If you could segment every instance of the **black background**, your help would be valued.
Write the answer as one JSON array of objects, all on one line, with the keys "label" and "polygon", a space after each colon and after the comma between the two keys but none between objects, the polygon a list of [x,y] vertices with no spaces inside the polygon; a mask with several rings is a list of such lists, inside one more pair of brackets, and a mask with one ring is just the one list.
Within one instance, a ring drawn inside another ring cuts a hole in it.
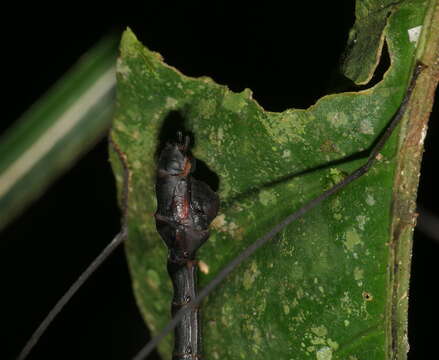
[{"label": "black background", "polygon": [[[9,4],[10,8],[2,10],[2,87],[4,91],[0,131],[4,130],[74,64],[78,57],[109,31],[121,31],[128,25],[148,47],[161,53],[167,62],[190,76],[207,75],[236,91],[251,88],[256,99],[266,110],[281,111],[291,107],[307,107],[329,91],[329,84],[336,76],[337,66],[354,19],[353,1],[321,2],[295,6],[272,2],[262,5],[254,3],[237,8],[237,3],[194,1],[156,5],[146,2],[127,2],[115,5],[78,1],[55,5],[38,2]],[[0,324],[1,334],[0,359],[13,359],[38,323],[78,275],[119,230],[119,213],[115,199],[114,182],[107,159],[107,144],[103,140],[52,186],[48,192],[2,233],[0,242],[1,316]],[[28,359],[129,359],[142,346],[148,334],[133,299],[123,251],[119,249],[111,258],[87,283],[51,327]],[[437,331],[432,331],[439,319],[433,293],[438,273],[435,261],[439,253],[439,243],[417,230],[415,234],[409,320],[410,359],[424,359],[434,350]],[[418,203],[439,215],[434,158],[439,154],[438,140],[437,105],[426,141]]]}]

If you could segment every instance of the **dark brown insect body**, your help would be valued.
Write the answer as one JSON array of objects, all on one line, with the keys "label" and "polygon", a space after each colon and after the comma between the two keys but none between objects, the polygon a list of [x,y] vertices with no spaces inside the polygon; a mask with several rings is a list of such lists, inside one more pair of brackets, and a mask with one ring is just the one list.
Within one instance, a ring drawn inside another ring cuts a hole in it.
[{"label": "dark brown insect body", "polygon": [[[195,179],[191,175],[195,161],[188,153],[188,137],[183,144],[180,138],[180,143],[167,144],[161,153],[158,165],[156,188],[156,192],[158,207],[155,216],[157,229],[169,249],[168,264],[168,271],[173,283],[174,291],[172,306],[172,316],[181,308],[187,307],[190,301],[196,297],[196,267],[195,254],[197,250],[207,239],[209,235],[208,227],[210,223],[217,214],[219,203],[218,197],[207,184]],[[201,359],[201,337],[198,308],[196,307],[187,312],[175,330],[175,342],[173,360],[194,359]]]}]

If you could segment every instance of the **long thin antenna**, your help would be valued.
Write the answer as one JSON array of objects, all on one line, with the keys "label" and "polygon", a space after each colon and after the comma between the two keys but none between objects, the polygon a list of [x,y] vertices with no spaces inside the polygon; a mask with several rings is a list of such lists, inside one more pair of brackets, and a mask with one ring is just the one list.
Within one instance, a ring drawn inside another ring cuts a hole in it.
[{"label": "long thin antenna", "polygon": [[50,311],[34,332],[21,351],[16,360],[24,360],[35,346],[41,337],[56,317],[75,294],[86,281],[114,251],[122,242],[127,236],[128,231],[127,228],[126,219],[128,196],[128,186],[130,174],[128,169],[125,155],[113,141],[110,136],[110,144],[118,155],[124,168],[124,187],[122,197],[122,205],[123,209],[122,224],[121,230],[113,239],[93,261],[71,286],[66,292],[58,301]]},{"label": "long thin antenna", "polygon": [[179,310],[160,333],[148,342],[132,360],[143,360],[150,354],[167,334],[174,329],[191,307],[195,307],[199,305],[203,299],[207,296],[239,265],[248,258],[256,251],[287,226],[314,208],[329,197],[366,173],[377,159],[377,156],[384,146],[388,139],[402,119],[414,89],[418,77],[421,72],[426,66],[421,63],[417,63],[405,96],[400,106],[398,111],[378,141],[372,149],[368,158],[367,162],[341,181],[304,205],[299,209],[275,226],[267,233],[258,239],[248,247],[244,251],[225,266],[215,277],[212,281],[201,290],[196,298],[191,301],[187,307]]}]

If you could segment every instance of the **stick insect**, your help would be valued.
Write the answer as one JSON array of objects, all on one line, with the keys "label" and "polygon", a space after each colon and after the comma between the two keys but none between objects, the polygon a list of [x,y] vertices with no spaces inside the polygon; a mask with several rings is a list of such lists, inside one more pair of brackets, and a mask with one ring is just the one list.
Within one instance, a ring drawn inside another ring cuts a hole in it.
[{"label": "stick insect", "polygon": [[218,197],[207,184],[193,178],[190,174],[195,166],[194,159],[188,154],[189,140],[187,135],[183,143],[182,133],[178,133],[179,140],[176,144],[168,143],[162,151],[158,165],[156,191],[158,206],[155,216],[157,229],[169,249],[168,264],[168,271],[173,283],[174,291],[174,297],[172,301],[172,315],[176,314],[179,310],[188,308],[184,319],[180,321],[175,330],[175,342],[173,359],[201,359],[201,333],[198,307],[190,305],[191,300],[196,298],[196,291],[197,263],[195,259],[195,254],[198,249],[209,237],[208,226],[217,214],[219,205]]},{"label": "stick insect", "polygon": [[[417,63],[405,96],[398,110],[384,132],[374,145],[365,163],[333,186],[302,206],[275,226],[268,232],[259,238],[229,263],[226,267],[222,269],[210,283],[202,289],[196,298],[190,300],[187,304],[174,314],[173,318],[161,332],[154,338],[133,358],[137,360],[146,358],[164,337],[178,325],[188,312],[200,305],[203,299],[207,296],[240,264],[287,226],[324,201],[331,196],[337,193],[354,181],[360,178],[370,170],[379,156],[380,152],[395,129],[403,118],[415,87],[417,78],[424,68],[422,64]],[[103,252],[80,277],[60,300],[35,332],[18,357],[19,360],[25,359],[49,325],[62,308],[91,274],[111,253],[123,240],[127,235],[127,229],[125,219],[121,231]],[[124,209],[124,220],[126,214],[127,195],[130,172],[128,168],[125,155],[114,142],[110,142],[124,166],[124,185],[125,189],[123,199]],[[184,344],[187,348],[191,344]]]}]

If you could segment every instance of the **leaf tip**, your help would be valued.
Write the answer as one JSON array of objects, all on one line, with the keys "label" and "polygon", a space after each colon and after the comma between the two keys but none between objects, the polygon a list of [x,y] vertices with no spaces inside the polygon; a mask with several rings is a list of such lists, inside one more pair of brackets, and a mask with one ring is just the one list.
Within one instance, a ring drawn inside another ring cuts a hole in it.
[{"label": "leaf tip", "polygon": [[120,50],[121,56],[125,56],[128,55],[134,51],[132,50],[137,50],[137,46],[141,45],[136,36],[133,32],[128,26],[127,29],[123,32],[120,45]]}]

